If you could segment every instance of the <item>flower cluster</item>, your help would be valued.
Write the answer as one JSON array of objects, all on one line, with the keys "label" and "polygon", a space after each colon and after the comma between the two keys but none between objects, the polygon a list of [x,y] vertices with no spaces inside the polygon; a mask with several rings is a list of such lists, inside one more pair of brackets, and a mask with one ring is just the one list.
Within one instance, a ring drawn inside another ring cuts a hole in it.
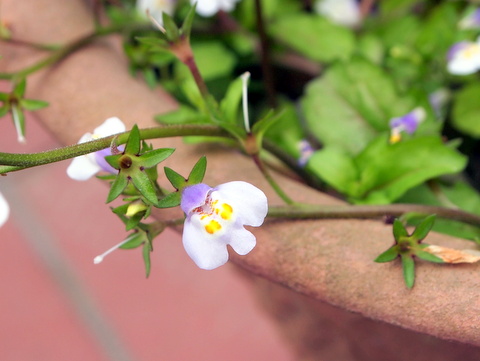
[{"label": "flower cluster", "polygon": [[235,181],[219,185],[214,189],[203,183],[186,187],[183,191],[181,203],[181,207],[186,215],[183,234],[183,244],[187,253],[200,268],[210,270],[225,264],[228,260],[227,244],[231,246],[238,254],[244,255],[250,252],[256,245],[256,239],[254,235],[245,229],[244,225],[257,227],[262,225],[268,211],[267,198],[261,190],[248,183],[240,181]]}]

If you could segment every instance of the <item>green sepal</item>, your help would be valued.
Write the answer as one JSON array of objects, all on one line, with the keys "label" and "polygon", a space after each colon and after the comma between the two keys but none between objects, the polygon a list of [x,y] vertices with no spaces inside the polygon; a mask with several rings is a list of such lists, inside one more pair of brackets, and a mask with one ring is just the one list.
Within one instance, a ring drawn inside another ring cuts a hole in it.
[{"label": "green sepal", "polygon": [[180,36],[180,32],[172,17],[165,12],[163,12],[162,15],[163,21],[163,25],[166,31],[166,35],[167,39],[171,42],[177,42]]},{"label": "green sepal", "polygon": [[175,150],[174,148],[159,148],[161,149],[157,149],[149,151],[143,154],[139,157],[140,163],[140,165],[144,167],[145,168],[150,168],[155,166],[161,162],[169,157]]},{"label": "green sepal", "polygon": [[4,102],[8,101],[10,97],[10,93],[2,92],[0,92],[0,101]]},{"label": "green sepal", "polygon": [[188,182],[187,180],[188,185],[192,185],[201,183],[203,181],[206,171],[207,164],[207,160],[205,156],[202,156],[197,162],[192,169],[188,177]]},{"label": "green sepal", "polygon": [[164,171],[167,178],[175,189],[181,189],[185,186],[186,182],[186,179],[178,173],[168,167],[164,167]]},{"label": "green sepal", "polygon": [[190,35],[193,22],[196,12],[196,3],[194,3],[189,10],[187,14],[180,30],[181,35],[187,37],[185,38],[190,38]]},{"label": "green sepal", "polygon": [[132,174],[131,177],[132,182],[139,192],[150,202],[154,205],[158,205],[158,200],[156,192],[151,180],[148,176],[144,171],[139,170]]},{"label": "green sepal", "polygon": [[128,183],[128,178],[124,175],[120,173],[119,173],[111,186],[107,199],[106,203],[109,203],[118,197],[123,191],[126,187]]},{"label": "green sepal", "polygon": [[144,216],[146,212],[145,211],[143,212],[139,212],[130,217],[125,224],[126,226],[126,231],[129,231],[136,228]]},{"label": "green sepal", "polygon": [[175,207],[180,205],[181,201],[181,193],[180,191],[176,191],[166,195],[166,196],[160,199],[157,205],[158,208],[170,208]]},{"label": "green sepal", "polygon": [[434,215],[430,215],[423,220],[416,228],[412,235],[411,234],[411,239],[419,243],[420,242],[427,236],[434,224],[436,215],[432,214]]},{"label": "green sepal", "polygon": [[403,275],[406,286],[410,289],[413,287],[415,279],[415,265],[413,257],[410,255],[404,255],[401,257],[403,270]]},{"label": "green sepal", "polygon": [[6,104],[1,107],[0,108],[0,118],[8,114],[10,109],[8,105],[9,104]]},{"label": "green sepal", "polygon": [[153,250],[153,248],[150,240],[149,240],[144,243],[142,252],[145,266],[146,278],[148,278],[150,274],[151,268],[151,263],[150,254]]},{"label": "green sepal", "polygon": [[155,48],[159,48],[163,50],[164,50],[168,49],[168,44],[166,40],[158,37],[135,37],[136,40],[142,44]]},{"label": "green sepal", "polygon": [[16,103],[12,103],[11,105],[12,119],[18,135],[19,137],[20,138],[25,136],[25,115],[22,109]]},{"label": "green sepal", "polygon": [[114,168],[118,170],[119,169],[120,169],[119,161],[123,154],[119,154],[115,155],[108,155],[104,157],[107,163]]},{"label": "green sepal", "polygon": [[[120,216],[121,215],[125,215],[128,209],[129,205],[127,202],[126,204],[124,204],[114,208],[111,208],[112,212]],[[123,218],[122,219],[123,221]]]},{"label": "green sepal", "polygon": [[399,255],[398,250],[396,246],[392,246],[384,252],[377,257],[374,261],[378,263],[384,263],[392,261],[396,259]]},{"label": "green sepal", "polygon": [[243,83],[241,77],[236,78],[229,86],[224,97],[220,103],[220,109],[223,115],[223,119],[227,122],[234,124],[236,123],[238,111],[242,97]]},{"label": "green sepal", "polygon": [[402,222],[401,222],[398,218],[394,220],[393,227],[393,234],[396,241],[399,241],[401,238],[408,237],[408,233],[404,226]]},{"label": "green sepal", "polygon": [[435,263],[445,263],[442,259],[435,255],[431,253],[422,250],[430,245],[425,244],[421,244],[423,245],[420,245],[420,249],[417,249],[414,253],[417,257],[426,261],[432,262]]},{"label": "green sepal", "polygon": [[19,103],[22,108],[26,110],[33,111],[47,107],[49,104],[48,102],[40,100],[26,99],[20,99]]},{"label": "green sepal", "polygon": [[129,137],[126,143],[125,148],[124,154],[137,155],[139,154],[140,150],[140,133],[137,125],[135,124],[132,128],[130,132]]},{"label": "green sepal", "polygon": [[17,82],[12,92],[14,96],[18,99],[24,98],[23,97],[25,92],[26,86],[26,78],[23,78]]},{"label": "green sepal", "polygon": [[128,242],[124,243],[123,245],[118,248],[122,249],[132,249],[136,248],[140,246],[145,242],[143,234],[139,232],[135,232],[130,234],[127,238],[130,238]]}]

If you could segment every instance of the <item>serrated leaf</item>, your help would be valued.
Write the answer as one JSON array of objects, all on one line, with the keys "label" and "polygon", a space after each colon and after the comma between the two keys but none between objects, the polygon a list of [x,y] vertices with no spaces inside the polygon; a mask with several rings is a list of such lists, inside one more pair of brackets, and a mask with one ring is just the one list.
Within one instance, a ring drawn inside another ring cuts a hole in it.
[{"label": "serrated leaf", "polygon": [[435,222],[436,215],[430,215],[424,219],[416,228],[411,237],[414,241],[419,242],[425,238],[428,234],[433,226]]},{"label": "serrated leaf", "polygon": [[169,157],[175,150],[174,148],[159,148],[161,149],[157,149],[149,151],[143,154],[139,157],[139,160],[141,160],[141,165],[145,168],[150,168],[155,166],[161,162]]},{"label": "serrated leaf", "polygon": [[399,219],[395,219],[393,225],[393,234],[396,241],[398,241],[402,238],[404,237],[408,237],[409,235],[403,224]]},{"label": "serrated leaf", "polygon": [[137,125],[135,124],[132,128],[130,132],[129,137],[126,143],[124,152],[125,154],[138,155],[140,151],[140,133]]},{"label": "serrated leaf", "polygon": [[111,186],[107,199],[106,203],[109,203],[118,197],[123,191],[126,187],[128,183],[128,178],[120,173],[115,179],[112,185]]},{"label": "serrated leaf", "polygon": [[393,246],[378,256],[374,261],[378,263],[383,263],[392,261],[396,259],[399,255],[397,248],[394,246]]},{"label": "serrated leaf", "polygon": [[192,169],[188,177],[188,184],[190,185],[197,184],[202,182],[205,175],[207,164],[207,160],[205,156],[202,156],[197,162]]},{"label": "serrated leaf", "polygon": [[181,201],[181,193],[180,191],[176,191],[168,194],[164,197],[160,199],[157,205],[158,208],[170,208],[175,207],[180,205]]},{"label": "serrated leaf", "polygon": [[401,257],[402,262],[403,274],[403,275],[406,286],[410,289],[413,287],[415,279],[415,266],[414,259],[409,255],[405,255]]},{"label": "serrated leaf", "polygon": [[156,192],[151,180],[148,176],[144,171],[138,171],[131,175],[132,182],[139,192],[150,202],[155,205],[159,204]]},{"label": "serrated leaf", "polygon": [[185,186],[186,182],[185,178],[178,173],[172,169],[168,167],[164,167],[164,171],[167,178],[170,182],[174,188],[179,189],[183,188]]},{"label": "serrated leaf", "polygon": [[21,100],[20,101],[20,106],[25,109],[30,111],[34,111],[48,106],[49,104],[48,102],[39,100],[27,99],[23,99]]}]

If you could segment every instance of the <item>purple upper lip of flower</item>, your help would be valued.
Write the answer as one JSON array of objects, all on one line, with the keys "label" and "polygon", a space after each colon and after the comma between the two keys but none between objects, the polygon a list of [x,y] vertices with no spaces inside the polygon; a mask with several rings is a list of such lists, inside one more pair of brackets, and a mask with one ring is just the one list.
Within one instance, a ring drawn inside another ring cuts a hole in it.
[{"label": "purple upper lip of flower", "polygon": [[447,61],[451,61],[459,51],[463,50],[466,48],[467,48],[473,44],[472,42],[466,41],[463,41],[456,43],[450,47],[449,51],[447,53]]}]

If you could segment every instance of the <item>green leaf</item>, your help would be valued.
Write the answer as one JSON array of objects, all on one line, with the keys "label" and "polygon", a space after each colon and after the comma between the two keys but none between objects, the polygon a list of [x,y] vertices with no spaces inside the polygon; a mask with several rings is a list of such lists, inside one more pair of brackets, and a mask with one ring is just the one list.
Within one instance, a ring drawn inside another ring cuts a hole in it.
[{"label": "green leaf", "polygon": [[399,219],[395,219],[393,225],[393,233],[394,237],[397,242],[401,239],[409,236],[408,233],[403,224]]},{"label": "green leaf", "polygon": [[22,99],[24,95],[26,87],[26,78],[22,78],[22,79],[18,81],[15,85],[12,94],[18,99]]},{"label": "green leaf", "polygon": [[480,98],[480,83],[475,82],[466,86],[455,94],[452,115],[452,125],[458,130],[475,138],[480,138],[480,123],[479,119],[480,109],[480,102],[478,101]]},{"label": "green leaf", "polygon": [[197,162],[192,169],[188,177],[188,184],[190,185],[197,184],[202,182],[205,175],[207,164],[207,158],[203,155]]},{"label": "green leaf", "polygon": [[195,11],[197,3],[194,3],[189,10],[187,14],[180,30],[180,33],[190,39],[190,35],[193,22],[195,17],[196,11]]},{"label": "green leaf", "polygon": [[163,114],[156,115],[155,120],[163,124],[199,124],[212,123],[210,119],[207,115],[203,114],[184,104],[180,104],[180,106],[174,111]]},{"label": "green leaf", "polygon": [[131,178],[132,182],[139,192],[150,202],[155,205],[159,204],[156,192],[151,180],[148,176],[144,171],[139,170],[131,174]]},{"label": "green leaf", "polygon": [[232,82],[231,82],[227,90],[225,95],[220,104],[220,109],[223,115],[224,115],[223,120],[230,123],[237,124],[237,121],[240,103],[242,99],[242,89],[243,83],[241,77],[239,77]]},{"label": "green leaf", "polygon": [[174,42],[178,41],[180,34],[179,29],[170,15],[163,11],[162,15],[163,21],[163,25],[166,31],[166,36],[167,38],[170,42]]},{"label": "green leaf", "polygon": [[230,50],[217,41],[203,41],[201,42],[193,43],[192,48],[195,58],[196,63],[203,78],[207,81],[231,75],[236,64],[236,58]]},{"label": "green leaf", "polygon": [[[431,253],[419,249],[414,252],[415,256],[419,257],[419,258],[429,262],[438,263],[445,263],[442,259]],[[424,244],[422,248],[428,247],[428,245]]]},{"label": "green leaf", "polygon": [[175,150],[174,148],[159,148],[161,149],[157,149],[149,151],[143,154],[139,157],[139,164],[145,168],[150,168],[155,166],[161,162],[169,157]]},{"label": "green leaf", "polygon": [[49,103],[45,101],[29,99],[24,99],[20,100],[20,106],[26,110],[33,111],[46,107],[50,104]]},{"label": "green leaf", "polygon": [[256,122],[254,124],[252,128],[252,133],[256,135],[259,139],[260,143],[263,136],[268,129],[278,122],[280,118],[281,112],[276,113],[272,110],[270,110],[266,115]]},{"label": "green leaf", "polygon": [[119,248],[123,249],[131,249],[136,248],[140,246],[145,242],[144,238],[144,234],[140,232],[135,232],[131,234],[126,238],[130,239]]},{"label": "green leaf", "polygon": [[126,231],[129,231],[136,228],[144,216],[145,214],[145,212],[139,212],[129,218],[126,223]]},{"label": "green leaf", "polygon": [[428,234],[432,228],[435,222],[436,215],[430,215],[424,219],[416,228],[412,235],[411,234],[411,239],[417,242],[419,242],[425,238]]},{"label": "green leaf", "polygon": [[6,105],[5,105],[1,107],[0,108],[0,118],[8,114],[10,109],[7,103]]},{"label": "green leaf", "polygon": [[323,62],[331,62],[338,59],[347,60],[351,55],[355,46],[355,38],[353,32],[349,29],[332,23],[320,16],[313,14],[297,13],[299,14],[289,14],[278,19],[269,26],[270,35],[274,38],[313,60]]},{"label": "green leaf", "polygon": [[111,186],[107,199],[106,203],[109,203],[118,197],[123,191],[126,187],[128,183],[128,178],[120,172],[115,179],[112,185]]},{"label": "green leaf", "polygon": [[396,259],[399,255],[397,248],[394,246],[392,246],[384,252],[377,257],[374,261],[378,263],[384,263],[392,261]]},{"label": "green leaf", "polygon": [[150,254],[153,250],[151,244],[152,243],[148,241],[144,243],[143,250],[142,249],[143,258],[145,266],[146,277],[148,278],[150,274],[151,268],[151,263]]},{"label": "green leaf", "polygon": [[185,186],[186,182],[185,178],[178,173],[176,172],[172,169],[168,167],[164,167],[164,171],[167,178],[173,186],[173,187],[177,189],[177,190],[182,188]]},{"label": "green leaf", "polygon": [[124,154],[137,155],[139,154],[140,150],[140,133],[137,125],[135,124],[132,128],[130,132],[129,137],[126,143]]},{"label": "green leaf", "polygon": [[157,207],[160,208],[170,208],[175,207],[180,205],[181,201],[181,193],[180,191],[176,191],[168,194],[164,197],[159,200]]},{"label": "green leaf", "polygon": [[104,157],[107,163],[111,166],[116,169],[120,169],[120,165],[119,162],[121,157],[123,157],[123,154],[118,154],[114,155],[108,155]]},{"label": "green leaf", "polygon": [[415,279],[415,265],[414,260],[411,255],[404,255],[401,257],[402,263],[403,273],[404,279],[406,286],[410,289],[413,287]]}]

